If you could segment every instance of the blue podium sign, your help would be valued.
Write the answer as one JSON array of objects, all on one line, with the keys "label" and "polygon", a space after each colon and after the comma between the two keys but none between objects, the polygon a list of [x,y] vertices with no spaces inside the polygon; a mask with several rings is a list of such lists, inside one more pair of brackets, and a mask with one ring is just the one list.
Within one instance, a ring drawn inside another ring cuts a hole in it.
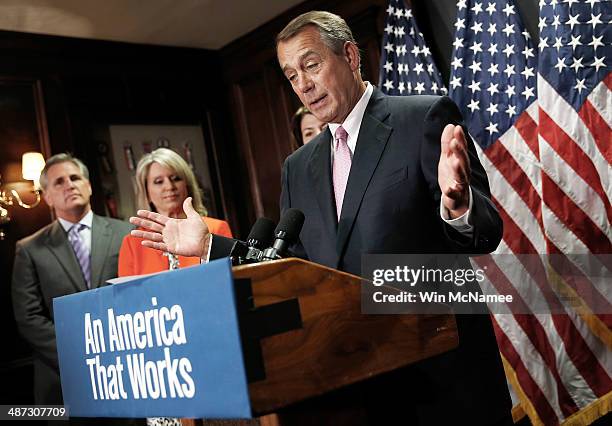
[{"label": "blue podium sign", "polygon": [[221,259],[207,264],[139,278],[93,290],[54,299],[55,324],[63,395],[71,417],[131,417],[250,418],[251,412],[234,297],[233,280],[229,259]]}]

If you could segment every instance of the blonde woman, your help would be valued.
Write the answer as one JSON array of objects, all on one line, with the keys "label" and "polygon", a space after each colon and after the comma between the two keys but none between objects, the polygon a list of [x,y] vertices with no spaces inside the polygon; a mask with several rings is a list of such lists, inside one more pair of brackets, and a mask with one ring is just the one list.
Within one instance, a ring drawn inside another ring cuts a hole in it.
[{"label": "blonde woman", "polygon": [[[203,204],[201,194],[194,173],[184,159],[178,154],[168,148],[159,148],[142,157],[137,166],[136,175],[136,190],[137,208],[154,211],[169,217],[178,218],[186,218],[181,205],[187,197],[192,197],[194,209],[201,214],[211,233],[228,237],[233,237],[227,222],[205,216],[207,212]],[[160,271],[199,264],[201,258],[170,255],[153,249],[142,247],[140,238],[129,235],[124,238],[119,257],[119,276],[136,275],[152,273]]]}]

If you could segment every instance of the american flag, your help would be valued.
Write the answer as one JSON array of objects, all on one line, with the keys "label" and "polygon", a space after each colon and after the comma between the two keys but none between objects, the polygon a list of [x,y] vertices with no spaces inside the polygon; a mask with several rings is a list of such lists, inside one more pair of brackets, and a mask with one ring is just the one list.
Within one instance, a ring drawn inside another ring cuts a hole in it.
[{"label": "american flag", "polygon": [[[610,224],[612,115],[611,74],[612,54],[611,1],[540,1],[540,40],[537,48],[524,28],[514,0],[459,0],[449,94],[462,110],[490,180],[493,198],[504,221],[504,235],[496,254],[559,254],[572,260],[574,281],[561,279],[563,290],[577,296],[576,281],[590,284],[591,296],[598,300],[598,306],[610,307],[610,282],[587,279],[593,275],[575,255],[610,255],[612,251]],[[549,307],[560,314],[516,314],[509,310],[493,315],[493,322],[508,378],[533,424],[587,424],[610,411],[612,404],[612,318],[607,311],[593,312],[583,305],[569,306],[558,293],[537,293],[550,283],[540,281],[541,275],[558,277],[557,271],[545,263],[503,262],[497,257],[479,261],[487,264],[491,280],[485,283],[485,292],[502,293],[501,288],[513,287],[515,295],[528,309],[537,297],[545,297]],[[590,256],[597,267],[610,270],[603,257]],[[525,293],[526,286],[525,282],[532,284],[530,294]]]},{"label": "american flag", "polygon": [[423,35],[418,29],[414,20],[411,9],[406,6],[403,0],[391,0],[387,9],[386,23],[383,36],[381,66],[379,78],[379,84],[383,92],[392,95],[431,94],[446,95],[447,91],[442,82],[442,78],[433,61],[431,53],[425,42]]}]

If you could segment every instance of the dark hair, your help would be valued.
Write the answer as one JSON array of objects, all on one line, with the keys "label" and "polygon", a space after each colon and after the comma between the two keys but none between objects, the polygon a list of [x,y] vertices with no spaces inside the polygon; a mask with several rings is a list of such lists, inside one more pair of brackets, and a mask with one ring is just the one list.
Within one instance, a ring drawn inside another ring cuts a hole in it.
[{"label": "dark hair", "polygon": [[301,125],[302,120],[306,114],[312,114],[308,108],[304,106],[300,106],[291,119],[292,143],[292,147],[294,151],[304,145],[302,134]]}]

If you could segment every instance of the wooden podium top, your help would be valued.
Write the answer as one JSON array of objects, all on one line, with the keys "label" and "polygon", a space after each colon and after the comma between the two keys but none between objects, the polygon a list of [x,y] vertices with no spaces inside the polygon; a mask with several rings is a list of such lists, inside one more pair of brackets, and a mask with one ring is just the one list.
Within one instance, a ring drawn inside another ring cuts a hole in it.
[{"label": "wooden podium top", "polygon": [[[233,267],[238,294],[241,286],[251,286],[253,310],[287,306],[296,307],[297,323],[291,330],[258,339],[257,344],[263,359],[263,371],[266,375],[249,384],[252,410],[256,414],[268,413],[302,400],[411,364],[455,348],[458,344],[456,322],[449,307],[446,315],[365,315],[361,313],[361,281],[359,277],[296,258],[292,258],[256,264]],[[275,309],[282,312],[287,309]]]}]

